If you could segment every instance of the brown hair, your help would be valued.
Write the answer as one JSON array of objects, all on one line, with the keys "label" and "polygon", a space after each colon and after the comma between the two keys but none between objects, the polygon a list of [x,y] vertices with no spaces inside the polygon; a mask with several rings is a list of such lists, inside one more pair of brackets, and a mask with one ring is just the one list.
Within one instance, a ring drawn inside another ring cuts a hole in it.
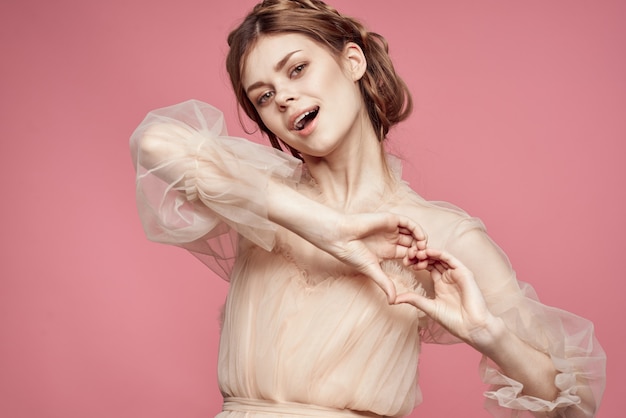
[{"label": "brown hair", "polygon": [[[382,36],[376,33],[367,31],[361,23],[354,19],[341,14],[320,0],[265,0],[255,6],[240,25],[228,35],[229,52],[227,56],[226,65],[238,102],[245,112],[268,136],[273,147],[281,149],[280,140],[266,127],[246,93],[242,81],[243,63],[247,54],[258,38],[265,34],[294,33],[302,34],[327,47],[334,55],[339,56],[348,42],[354,42],[362,49],[367,61],[367,69],[359,84],[370,119],[379,140],[383,141],[392,126],[408,117],[412,110],[412,100],[406,84],[396,73],[388,53],[388,44]],[[288,147],[293,154],[299,156],[297,151]]]}]

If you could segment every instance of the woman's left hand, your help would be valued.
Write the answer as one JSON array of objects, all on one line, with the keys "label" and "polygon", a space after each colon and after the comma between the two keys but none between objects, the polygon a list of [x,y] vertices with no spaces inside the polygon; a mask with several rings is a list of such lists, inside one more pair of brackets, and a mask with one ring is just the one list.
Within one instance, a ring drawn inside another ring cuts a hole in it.
[{"label": "woman's left hand", "polygon": [[408,303],[421,310],[457,337],[477,348],[489,343],[491,326],[495,318],[487,308],[483,295],[475,280],[472,272],[468,269],[457,259],[447,252],[429,248],[426,252],[429,261],[426,269],[430,271],[434,286],[435,296],[431,298],[411,292],[398,295],[394,303]]}]

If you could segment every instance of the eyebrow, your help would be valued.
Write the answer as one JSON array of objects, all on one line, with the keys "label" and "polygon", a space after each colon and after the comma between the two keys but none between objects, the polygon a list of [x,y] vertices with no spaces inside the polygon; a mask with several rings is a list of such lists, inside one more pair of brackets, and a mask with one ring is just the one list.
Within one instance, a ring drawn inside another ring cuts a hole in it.
[{"label": "eyebrow", "polygon": [[[288,53],[280,60],[277,63],[274,67],[274,71],[277,72],[281,71],[284,67],[291,57],[293,55],[296,53],[302,51],[300,50],[295,50]],[[256,82],[251,85],[246,89],[246,93],[248,93],[253,90],[264,85],[265,83],[258,81],[260,82]]]}]

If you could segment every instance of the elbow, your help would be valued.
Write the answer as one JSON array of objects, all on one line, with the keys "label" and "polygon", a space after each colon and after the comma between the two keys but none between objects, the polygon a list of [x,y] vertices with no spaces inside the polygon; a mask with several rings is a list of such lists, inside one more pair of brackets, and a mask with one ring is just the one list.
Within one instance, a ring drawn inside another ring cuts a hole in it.
[{"label": "elbow", "polygon": [[163,136],[163,130],[159,125],[148,127],[140,137],[138,145],[138,151],[141,159],[152,161],[161,159],[167,153],[167,142]]},{"label": "elbow", "polygon": [[184,136],[181,135],[176,126],[169,124],[157,124],[148,127],[141,135],[138,140],[137,150],[138,154],[138,162],[143,166],[147,168],[156,166],[167,159],[179,158],[184,156],[185,148]]}]

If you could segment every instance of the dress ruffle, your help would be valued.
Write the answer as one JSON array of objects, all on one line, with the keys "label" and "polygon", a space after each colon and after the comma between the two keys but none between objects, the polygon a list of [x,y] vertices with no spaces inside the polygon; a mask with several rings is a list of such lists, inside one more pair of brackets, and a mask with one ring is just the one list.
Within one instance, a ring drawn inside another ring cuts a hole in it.
[{"label": "dress ruffle", "polygon": [[[539,350],[549,354],[558,372],[555,378],[555,384],[560,392],[556,399],[548,401],[523,394],[522,384],[502,374],[498,367],[485,357],[481,361],[480,368],[484,382],[492,387],[484,394],[487,398],[486,406],[497,418],[534,416],[522,411],[537,412],[555,412],[555,417],[593,416],[594,411],[585,411],[581,396],[591,399],[600,400],[604,389],[606,361],[605,353],[594,337],[593,324],[585,319],[564,311],[540,304],[533,290],[528,284],[521,283],[525,296],[523,308],[518,306],[501,314],[506,323],[513,329],[519,337]],[[526,318],[532,317],[531,321],[521,320],[522,316]],[[574,414],[572,410],[577,410],[578,414]],[[520,314],[522,308],[525,312]]]}]

